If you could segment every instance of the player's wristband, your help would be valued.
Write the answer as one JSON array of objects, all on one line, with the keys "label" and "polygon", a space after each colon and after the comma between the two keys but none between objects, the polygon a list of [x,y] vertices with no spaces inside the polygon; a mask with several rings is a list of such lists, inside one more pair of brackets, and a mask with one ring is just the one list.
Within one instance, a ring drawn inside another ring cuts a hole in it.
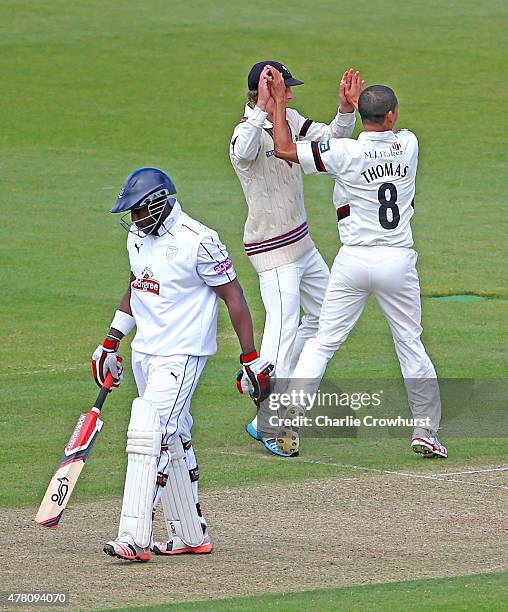
[{"label": "player's wristband", "polygon": [[112,336],[108,336],[103,342],[102,345],[104,349],[108,352],[111,352],[116,351],[119,345],[120,341],[119,339],[113,340],[111,340]]},{"label": "player's wristband", "polygon": [[254,351],[248,354],[243,354],[243,352],[240,356],[240,362],[242,365],[247,364],[253,361],[259,357],[257,351]]},{"label": "player's wristband", "polygon": [[114,317],[110,325],[110,327],[118,330],[125,336],[129,334],[135,326],[135,320],[133,316],[126,313],[120,310],[116,310]]}]

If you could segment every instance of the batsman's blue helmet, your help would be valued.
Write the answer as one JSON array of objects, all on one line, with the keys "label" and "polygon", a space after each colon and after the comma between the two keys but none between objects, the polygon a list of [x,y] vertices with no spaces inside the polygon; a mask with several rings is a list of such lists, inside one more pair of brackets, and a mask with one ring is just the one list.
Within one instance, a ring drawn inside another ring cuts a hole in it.
[{"label": "batsman's blue helmet", "polygon": [[147,206],[152,200],[151,196],[164,190],[165,193],[168,197],[176,194],[176,188],[170,176],[158,168],[146,167],[136,170],[129,175],[123,184],[115,204],[111,210],[112,213],[119,213]]}]

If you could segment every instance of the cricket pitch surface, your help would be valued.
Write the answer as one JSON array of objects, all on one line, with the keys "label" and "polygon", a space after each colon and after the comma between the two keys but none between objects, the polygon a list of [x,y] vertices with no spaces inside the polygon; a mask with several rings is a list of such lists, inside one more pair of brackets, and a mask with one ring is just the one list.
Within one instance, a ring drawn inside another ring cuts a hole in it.
[{"label": "cricket pitch surface", "polygon": [[[34,524],[35,508],[0,510],[4,532],[0,555],[4,591],[68,591],[70,610],[90,610],[276,592],[503,571],[508,568],[506,503],[508,491],[508,468],[491,466],[446,472],[446,462],[435,460],[437,478],[415,474],[353,471],[345,476],[266,485],[216,489],[202,493],[201,504],[209,522],[214,551],[208,555],[155,556],[148,563],[126,562],[106,556],[102,551],[103,544],[116,536],[121,500],[93,503],[70,503],[57,530],[45,529]],[[155,539],[167,537],[161,514],[155,520]]]}]

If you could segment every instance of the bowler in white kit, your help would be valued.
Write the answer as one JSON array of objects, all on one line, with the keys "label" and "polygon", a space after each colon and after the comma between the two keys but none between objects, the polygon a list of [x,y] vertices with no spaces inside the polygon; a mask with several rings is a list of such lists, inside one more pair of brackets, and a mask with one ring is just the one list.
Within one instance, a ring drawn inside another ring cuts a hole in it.
[{"label": "bowler in white kit", "polygon": [[[413,417],[429,423],[429,428],[415,427],[410,445],[415,452],[428,456],[447,457],[447,450],[437,439],[441,415],[440,392],[434,367],[420,339],[422,331],[419,278],[416,269],[417,254],[414,250],[410,221],[414,212],[415,183],[418,160],[418,140],[410,130],[395,130],[398,111],[397,97],[389,87],[378,85],[365,89],[359,97],[358,108],[363,124],[363,131],[356,140],[347,138],[318,140],[310,142],[293,142],[285,120],[286,106],[284,80],[278,71],[267,77],[275,103],[274,122],[275,155],[288,161],[300,163],[305,174],[318,173],[331,176],[335,181],[333,198],[342,245],[334,262],[320,317],[317,335],[306,342],[292,376],[293,380],[312,379],[319,384],[328,362],[346,339],[361,315],[369,295],[374,294],[391,330]],[[299,448],[299,431],[286,428],[278,433],[277,446],[289,453]]]},{"label": "bowler in white kit", "polygon": [[[109,371],[120,382],[122,372],[117,352],[120,341],[136,326],[136,334],[132,342],[132,368],[139,395],[133,402],[127,436],[127,468],[118,537],[104,545],[104,552],[122,559],[146,561],[154,554],[210,553],[212,546],[206,520],[201,511],[198,494],[199,471],[191,439],[192,417],[190,413],[191,399],[208,357],[216,352],[218,297],[223,299],[241,346],[242,384],[253,387],[254,399],[260,399],[268,385],[273,366],[261,362],[255,350],[251,316],[226,248],[215,231],[192,219],[180,208],[172,178],[158,168],[140,168],[128,176],[111,212],[124,213],[122,221],[128,232],[127,246],[131,272],[128,288],[112,321],[106,339],[95,351],[92,358],[93,373],[98,384],[102,383]],[[155,542],[152,531],[152,517],[161,499],[168,532],[167,540]]]}]

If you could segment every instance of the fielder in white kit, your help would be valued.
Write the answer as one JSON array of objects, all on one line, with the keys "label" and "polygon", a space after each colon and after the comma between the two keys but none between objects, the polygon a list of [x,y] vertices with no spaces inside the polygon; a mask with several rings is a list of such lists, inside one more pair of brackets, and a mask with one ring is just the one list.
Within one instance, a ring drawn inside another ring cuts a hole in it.
[{"label": "fielder in white kit", "polygon": [[[286,107],[284,81],[279,72],[274,71],[267,77],[276,106],[274,117],[275,155],[288,161],[300,163],[305,173],[317,173],[332,176],[335,182],[333,200],[337,213],[341,247],[332,267],[330,280],[321,312],[317,335],[306,342],[293,374],[293,379],[312,379],[319,384],[328,362],[343,343],[358,320],[370,294],[374,294],[390,327],[406,388],[413,417],[427,423],[428,427],[414,428],[411,444],[413,451],[428,456],[447,457],[447,450],[436,438],[441,416],[440,392],[434,367],[420,339],[422,331],[419,278],[416,269],[417,254],[414,250],[410,221],[414,212],[415,183],[418,160],[418,140],[410,130],[394,130],[398,112],[397,98],[390,88],[378,85],[364,89],[359,98],[358,107],[364,129],[357,139],[336,139],[294,143],[288,131],[285,120]],[[277,446],[288,453],[299,449],[298,430],[283,427],[277,438]]]},{"label": "fielder in white kit", "polygon": [[[329,277],[328,267],[314,244],[309,232],[304,204],[303,180],[299,165],[275,158],[272,130],[274,104],[264,77],[272,64],[283,74],[286,101],[293,100],[292,87],[304,83],[294,78],[286,66],[278,62],[263,61],[254,65],[248,76],[248,99],[241,122],[235,127],[230,146],[230,159],[244,192],[248,208],[248,214],[244,231],[244,248],[259,276],[260,290],[266,313],[266,317],[260,354],[263,360],[275,364],[277,379],[287,379],[293,371],[305,341],[316,334],[321,306]],[[347,99],[345,93],[356,87],[356,99],[360,93],[359,77],[353,82],[353,70],[348,70],[342,77],[339,88],[340,106],[334,119],[329,125],[316,122],[301,115],[295,109],[287,108],[286,117],[293,141],[351,136],[355,123],[354,107]],[[268,451],[281,456],[295,456],[276,448],[275,436],[263,437],[257,428],[257,417],[245,426],[247,431],[255,440],[260,440]]]},{"label": "fielder in white kit", "polygon": [[[259,399],[274,367],[262,363],[255,352],[251,316],[226,248],[215,231],[203,225],[183,212],[175,196],[176,190],[171,177],[157,168],[142,168],[128,175],[111,213],[124,212],[129,222],[121,220],[128,231],[127,247],[131,271],[129,286],[112,321],[107,338],[94,352],[92,362],[94,377],[100,385],[110,370],[118,382],[123,374],[116,354],[120,340],[136,326],[136,335],[132,342],[132,368],[139,395],[133,402],[127,437],[127,470],[118,537],[104,546],[104,552],[122,559],[148,561],[152,554],[208,553],[213,549],[206,522],[201,512],[198,495],[199,472],[191,439],[192,418],[190,412],[191,399],[208,357],[216,352],[218,297],[224,300],[242,349],[243,374]],[[162,503],[168,532],[168,541],[153,542],[152,518],[160,499]]]}]

